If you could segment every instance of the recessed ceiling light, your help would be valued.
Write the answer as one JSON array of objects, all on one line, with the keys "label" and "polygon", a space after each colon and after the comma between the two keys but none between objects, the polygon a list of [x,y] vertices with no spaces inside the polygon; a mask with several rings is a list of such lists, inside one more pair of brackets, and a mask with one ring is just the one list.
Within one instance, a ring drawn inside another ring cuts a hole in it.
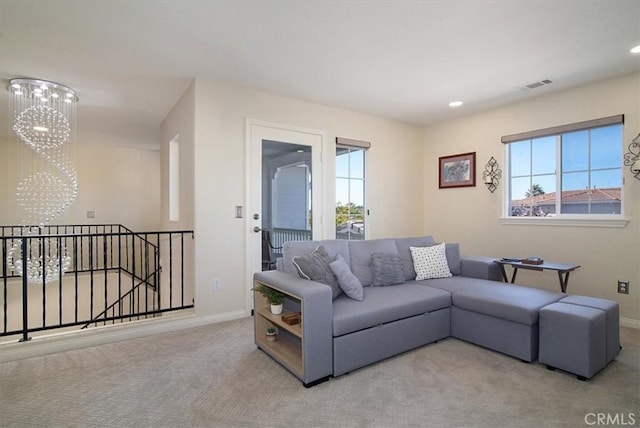
[{"label": "recessed ceiling light", "polygon": [[630,49],[630,53],[635,54],[639,54],[640,52],[640,45],[636,46]]},{"label": "recessed ceiling light", "polygon": [[449,107],[455,108],[463,105],[463,103],[464,102],[460,101],[449,102]]}]

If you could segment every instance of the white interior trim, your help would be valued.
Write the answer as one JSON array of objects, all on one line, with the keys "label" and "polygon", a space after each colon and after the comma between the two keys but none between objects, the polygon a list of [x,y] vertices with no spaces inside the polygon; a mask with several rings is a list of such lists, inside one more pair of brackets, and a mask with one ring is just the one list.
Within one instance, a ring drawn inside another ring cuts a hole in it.
[{"label": "white interior trim", "polygon": [[325,186],[324,177],[326,167],[324,161],[324,152],[327,148],[327,136],[325,131],[247,118],[245,124],[245,237],[245,258],[246,310],[250,311],[254,305],[251,292],[253,272],[260,270],[261,262],[261,257],[257,256],[260,252],[261,248],[259,240],[253,239],[255,235],[252,228],[262,223],[253,219],[252,209],[260,203],[256,198],[259,191],[256,187],[255,172],[261,170],[261,163],[262,159],[254,154],[254,146],[261,145],[262,140],[279,141],[305,145],[312,147],[312,185],[313,239],[320,239],[324,237],[323,222],[325,215],[325,204],[323,187]]},{"label": "white interior trim", "polygon": [[36,337],[27,342],[6,343],[1,345],[0,363],[28,358],[104,344],[169,332],[237,319],[249,316],[249,312],[243,310],[205,316],[189,315],[170,317],[163,319],[155,318],[146,320],[136,321],[130,323],[105,326],[88,329]]},{"label": "white interior trim", "polygon": [[620,326],[625,327],[636,329],[640,330],[640,320],[633,319],[631,318],[621,317],[620,320]]},{"label": "white interior trim", "polygon": [[[137,338],[202,326],[246,317],[251,315],[246,311],[234,311],[220,314],[205,316],[188,315],[160,320],[156,318],[124,324],[92,328],[92,329],[52,335],[35,338],[28,342],[21,342],[3,344],[0,356],[0,363],[47,355],[53,353],[62,352]],[[640,330],[640,320],[630,318],[620,317],[620,326]]]},{"label": "white interior trim", "polygon": [[583,218],[571,217],[501,217],[499,220],[502,225],[516,225],[539,226],[583,227],[596,227],[619,228],[625,228],[629,221],[629,218],[623,217],[618,218],[604,217],[600,217],[592,215],[588,215]]}]

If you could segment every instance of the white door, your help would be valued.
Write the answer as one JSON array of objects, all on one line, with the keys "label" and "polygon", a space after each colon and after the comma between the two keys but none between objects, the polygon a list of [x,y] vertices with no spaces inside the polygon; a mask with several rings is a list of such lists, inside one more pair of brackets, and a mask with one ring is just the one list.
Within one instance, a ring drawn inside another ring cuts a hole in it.
[{"label": "white door", "polygon": [[[247,172],[246,233],[248,293],[250,298],[253,273],[262,270],[262,229],[269,229],[273,243],[277,245],[286,236],[286,240],[322,239],[322,174],[321,155],[323,140],[323,132],[252,120],[247,120],[246,138],[247,150]],[[248,308],[253,303],[249,300]]]}]

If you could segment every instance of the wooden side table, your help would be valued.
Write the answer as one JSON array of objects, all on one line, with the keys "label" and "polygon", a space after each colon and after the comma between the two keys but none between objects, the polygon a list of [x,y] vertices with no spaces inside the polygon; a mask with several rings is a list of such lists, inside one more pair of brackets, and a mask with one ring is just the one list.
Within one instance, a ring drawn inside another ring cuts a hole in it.
[{"label": "wooden side table", "polygon": [[[514,283],[517,275],[518,269],[537,270],[537,271],[550,270],[557,271],[560,284],[561,292],[566,293],[570,272],[580,268],[580,265],[563,264],[552,262],[546,262],[537,265],[522,263],[521,261],[503,260],[496,260],[500,265],[502,275],[505,282]],[[508,281],[505,269],[505,265],[510,265],[513,269],[511,280]]]}]

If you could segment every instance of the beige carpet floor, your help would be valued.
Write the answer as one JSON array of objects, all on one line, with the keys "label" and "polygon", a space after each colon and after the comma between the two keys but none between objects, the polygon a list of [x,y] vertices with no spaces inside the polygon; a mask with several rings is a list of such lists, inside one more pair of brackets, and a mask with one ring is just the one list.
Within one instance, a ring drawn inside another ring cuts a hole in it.
[{"label": "beige carpet floor", "polygon": [[588,414],[606,413],[630,424],[629,413],[640,425],[640,331],[622,328],[623,349],[616,360],[587,383],[579,381],[573,376],[559,371],[551,372],[538,362],[531,364],[451,338],[415,350],[307,389],[296,379],[253,344],[252,318],[233,321],[111,344],[0,364],[0,426],[5,427],[332,427],[586,427],[596,419]]}]

